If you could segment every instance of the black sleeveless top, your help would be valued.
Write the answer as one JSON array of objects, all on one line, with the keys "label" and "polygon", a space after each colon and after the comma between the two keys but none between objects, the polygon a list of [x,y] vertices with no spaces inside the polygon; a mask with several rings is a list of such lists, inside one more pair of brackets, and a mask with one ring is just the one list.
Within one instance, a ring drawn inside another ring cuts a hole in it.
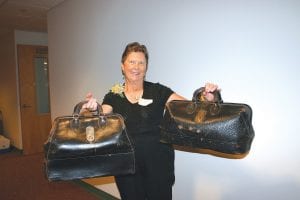
[{"label": "black sleeveless top", "polygon": [[166,102],[173,92],[171,89],[159,83],[153,83],[144,81],[144,89],[143,93],[142,98],[149,102],[149,101],[153,101],[148,105],[140,105],[137,103],[130,103],[124,94],[120,95],[112,92],[107,93],[105,96],[102,104],[107,104],[113,107],[113,112],[121,114],[124,118],[128,134],[134,139],[143,136],[148,136],[145,138],[159,139],[159,126],[162,119],[165,107]]}]

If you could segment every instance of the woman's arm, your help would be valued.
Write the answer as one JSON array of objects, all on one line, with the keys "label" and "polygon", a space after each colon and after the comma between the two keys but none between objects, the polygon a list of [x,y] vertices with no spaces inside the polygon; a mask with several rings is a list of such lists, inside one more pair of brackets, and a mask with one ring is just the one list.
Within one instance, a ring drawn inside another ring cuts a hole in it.
[{"label": "woman's arm", "polygon": [[174,100],[187,100],[187,99],[181,96],[176,93],[174,93],[168,98],[167,103]]}]

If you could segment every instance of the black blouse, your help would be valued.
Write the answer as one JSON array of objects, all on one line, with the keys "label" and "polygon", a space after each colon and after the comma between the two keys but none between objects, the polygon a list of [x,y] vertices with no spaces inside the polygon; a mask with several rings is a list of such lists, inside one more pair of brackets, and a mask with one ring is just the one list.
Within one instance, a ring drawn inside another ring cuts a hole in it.
[{"label": "black blouse", "polygon": [[143,93],[142,98],[148,100],[154,101],[148,105],[144,106],[137,103],[133,103],[129,102],[125,95],[126,94],[121,95],[110,92],[105,95],[104,99],[102,104],[107,104],[113,107],[113,112],[121,114],[124,118],[126,127],[129,135],[135,138],[142,135],[147,135],[158,139],[159,133],[159,126],[162,119],[166,103],[168,99],[173,92],[171,89],[159,83],[153,83],[144,81],[144,89]]}]

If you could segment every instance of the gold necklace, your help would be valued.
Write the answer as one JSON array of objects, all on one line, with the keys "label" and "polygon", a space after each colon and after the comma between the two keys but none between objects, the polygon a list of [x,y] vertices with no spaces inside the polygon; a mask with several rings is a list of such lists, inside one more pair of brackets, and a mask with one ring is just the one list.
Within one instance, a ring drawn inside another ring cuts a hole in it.
[{"label": "gold necklace", "polygon": [[140,95],[139,93],[134,96],[134,98],[137,102],[141,97],[142,95],[142,91]]},{"label": "gold necklace", "polygon": [[143,93],[143,89],[141,88],[140,90],[136,91],[132,92],[134,91],[130,92],[128,92],[128,89],[125,83],[125,90],[126,94],[131,98],[129,99],[134,99],[132,100],[137,101],[142,97]]},{"label": "gold necklace", "polygon": [[127,93],[129,97],[135,101],[137,101],[142,97],[143,91],[141,91],[136,94],[131,94],[129,93],[130,94]]}]

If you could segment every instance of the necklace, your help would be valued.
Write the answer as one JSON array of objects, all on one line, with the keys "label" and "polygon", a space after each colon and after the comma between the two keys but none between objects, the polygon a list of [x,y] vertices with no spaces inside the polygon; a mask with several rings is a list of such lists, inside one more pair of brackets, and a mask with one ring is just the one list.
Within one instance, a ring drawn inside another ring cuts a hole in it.
[{"label": "necklace", "polygon": [[143,91],[139,91],[138,93],[131,93],[131,94],[127,92],[127,96],[131,97],[129,98],[136,102],[139,101],[140,98],[142,97]]},{"label": "necklace", "polygon": [[137,101],[141,98],[142,94],[142,93],[143,92],[139,93],[133,96],[133,98]]},{"label": "necklace", "polygon": [[126,84],[125,85],[125,93],[131,100],[135,102],[140,101],[138,100],[142,97],[143,93],[143,87],[142,87],[139,89],[135,88],[137,89],[132,89],[128,90],[128,88]]}]

